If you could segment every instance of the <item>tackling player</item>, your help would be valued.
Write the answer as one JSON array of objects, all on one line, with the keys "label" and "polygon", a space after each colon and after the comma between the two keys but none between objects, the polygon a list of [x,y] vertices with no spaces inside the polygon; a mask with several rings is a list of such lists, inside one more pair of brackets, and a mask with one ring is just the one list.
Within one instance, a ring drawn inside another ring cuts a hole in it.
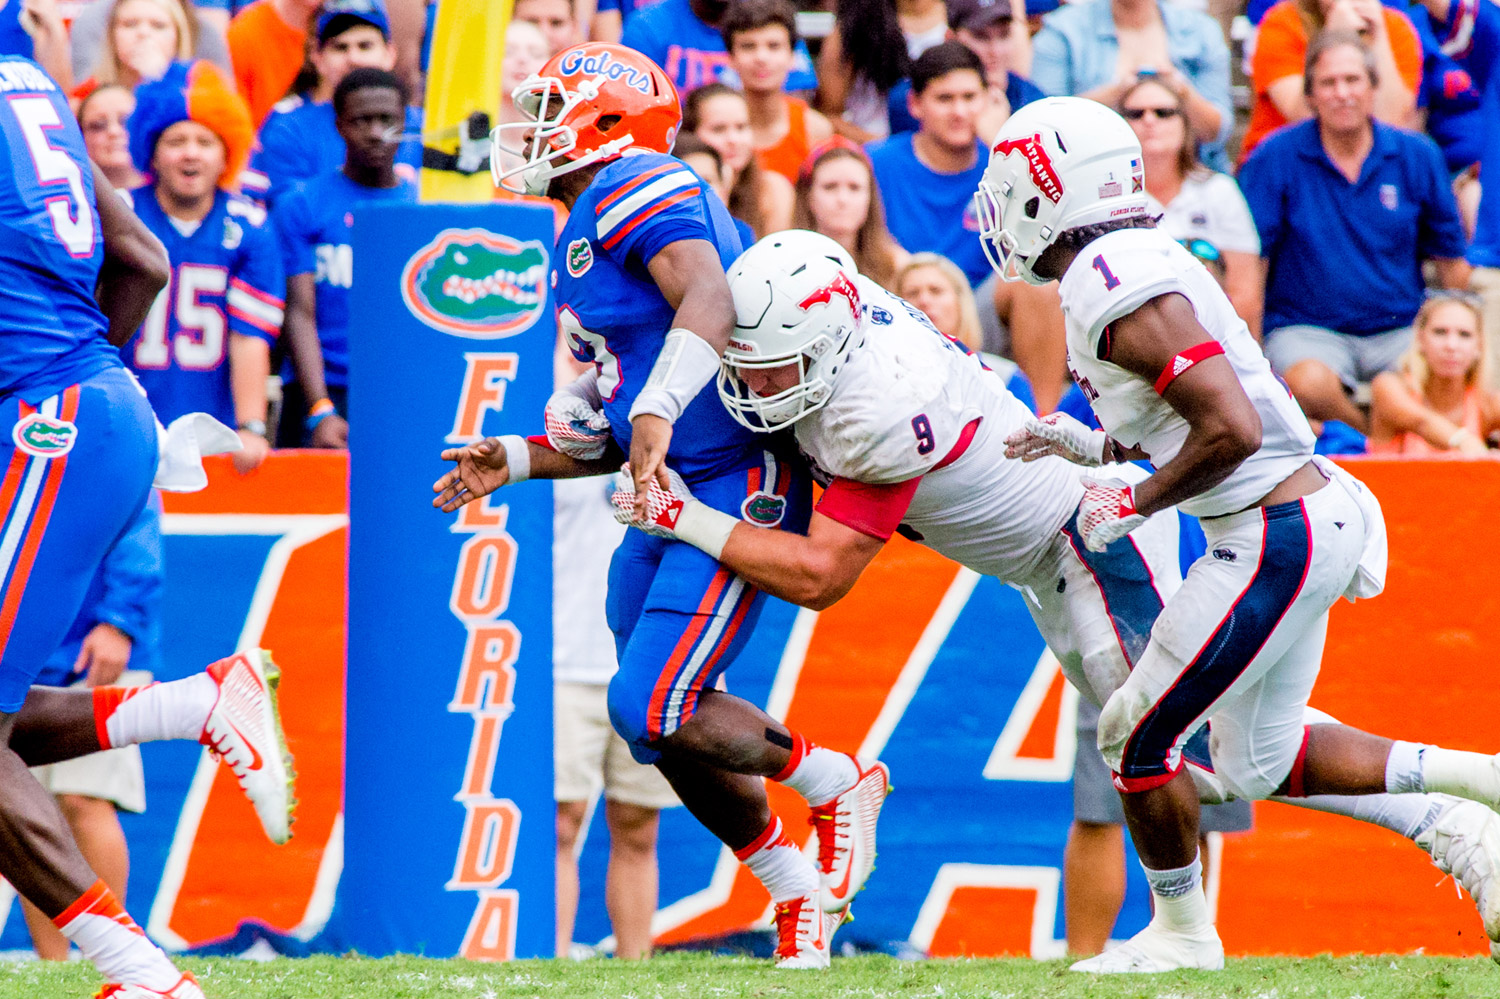
[{"label": "tackling player", "polygon": [[[1087,549],[1099,553],[1155,512],[1174,505],[1201,518],[1209,549],[1167,601],[1130,676],[1105,704],[1099,723],[1099,746],[1124,796],[1124,812],[1154,895],[1154,919],[1131,940],[1073,968],[1100,973],[1223,967],[1223,951],[1199,883],[1198,798],[1182,761],[1184,745],[1210,720],[1218,776],[1240,797],[1442,792],[1500,806],[1500,758],[1383,738],[1342,726],[1306,725],[1305,708],[1321,663],[1330,607],[1340,598],[1372,597],[1383,589],[1387,555],[1383,516],[1372,494],[1345,470],[1313,456],[1313,436],[1304,417],[1211,275],[1149,218],[1141,185],[1141,145],[1121,117],[1091,100],[1056,98],[1028,105],[1009,120],[998,136],[978,196],[984,245],[1002,278],[1038,284],[1060,279],[1071,367],[1108,436],[1020,435],[1017,448],[1090,461],[1149,457],[1157,472],[1134,485],[1118,478],[1085,479],[1076,524]],[[1487,832],[1469,849],[1494,857],[1496,843]]]},{"label": "tackling player", "polygon": [[[533,120],[497,128],[492,162],[500,165],[506,136],[523,136],[512,170],[496,169],[497,183],[518,176],[528,194],[553,196],[571,211],[555,247],[553,278],[560,332],[578,358],[595,368],[547,405],[548,438],[497,437],[441,455],[457,465],[436,483],[434,505],[448,512],[507,483],[612,472],[628,452],[635,481],[667,483],[669,470],[691,483],[703,501],[728,516],[799,529],[807,522],[808,484],[800,471],[731,420],[710,387],[735,317],[724,271],[742,247],[725,207],[690,169],[668,154],[682,116],[674,86],[650,59],[618,45],[595,43],[564,49],[513,93],[515,105]],[[713,688],[748,639],[766,598],[755,587],[692,547],[632,532],[613,556],[606,613],[617,641],[619,668],[608,689],[611,720],[640,762],[656,764],[691,811],[757,875],[775,903],[778,968],[827,967],[831,937],[872,867],[876,820],[887,790],[887,768],[813,745],[748,702]],[[794,847],[767,803],[762,776],[783,782],[811,803],[824,848],[816,867]]]},{"label": "tackling player", "polygon": [[[729,272],[738,315],[719,381],[723,403],[744,425],[766,433],[789,427],[825,490],[805,535],[750,527],[695,501],[680,482],[671,496],[654,487],[648,517],[636,515],[626,481],[616,499],[623,518],[644,531],[689,542],[771,594],[811,608],[825,608],[845,594],[897,528],[965,566],[1016,586],[1071,683],[1097,704],[1104,703],[1140,661],[1157,618],[1178,592],[1177,521],[1163,510],[1099,551],[1087,547],[1078,505],[1086,495],[1084,470],[1059,458],[1055,441],[1071,437],[1096,463],[1117,447],[1073,420],[1035,419],[976,358],[937,332],[919,311],[859,274],[839,244],[815,233],[791,231],[767,236],[744,254]],[[1278,799],[1379,824],[1413,840],[1470,890],[1492,935],[1500,928],[1500,887],[1494,883],[1500,854],[1500,817],[1481,805],[1436,794]],[[1198,794],[1212,804],[1230,792],[1214,773],[1206,731],[1187,749]],[[1309,707],[1305,721],[1332,730],[1335,720]],[[1146,473],[1127,464],[1121,474],[1139,482]],[[1028,455],[1025,463],[1005,460],[1011,452]]]},{"label": "tackling player", "polygon": [[0,164],[0,417],[11,429],[0,437],[0,504],[5,510],[0,549],[0,873],[77,945],[109,982],[100,995],[128,999],[203,999],[198,986],[150,942],[84,860],[53,800],[25,768],[157,738],[202,739],[231,766],[273,841],[289,837],[290,778],[273,697],[274,669],[260,650],[233,656],[190,678],[134,690],[31,688],[32,682],[73,623],[101,559],[144,504],[157,466],[156,428],[146,397],[124,369],[115,347],[137,330],[170,273],[161,245],[117,197],[94,198],[109,182],[90,165],[64,93],[34,62],[18,57],[0,57],[0,130],[6,149],[26,151]]}]

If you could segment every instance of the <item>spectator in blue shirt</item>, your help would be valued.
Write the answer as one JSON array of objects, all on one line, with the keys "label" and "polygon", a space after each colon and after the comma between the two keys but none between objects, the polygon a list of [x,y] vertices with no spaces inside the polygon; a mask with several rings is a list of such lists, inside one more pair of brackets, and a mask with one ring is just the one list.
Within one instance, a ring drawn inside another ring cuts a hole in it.
[{"label": "spectator in blue shirt", "polygon": [[1377,70],[1371,51],[1352,33],[1324,32],[1309,45],[1303,86],[1314,118],[1279,130],[1259,146],[1241,171],[1240,180],[1257,226],[1268,271],[1264,324],[1267,357],[1286,380],[1309,418],[1340,421],[1365,431],[1368,419],[1350,396],[1353,387],[1392,367],[1411,342],[1411,323],[1424,299],[1423,260],[1433,259],[1442,286],[1461,289],[1468,281],[1464,236],[1441,153],[1430,138],[1390,127],[1373,119]]},{"label": "spectator in blue shirt", "polygon": [[400,124],[408,95],[401,81],[389,71],[364,66],[347,74],[333,94],[337,128],[348,149],[343,167],[315,178],[282,199],[274,211],[288,277],[285,332],[289,345],[289,363],[283,367],[283,407],[277,436],[280,447],[347,448],[349,303],[353,269],[350,235],[354,205],[364,202],[415,202],[416,184],[399,176],[395,168],[396,146],[389,133]]},{"label": "spectator in blue shirt", "polygon": [[[345,145],[335,126],[331,95],[348,72],[361,66],[392,70],[397,60],[386,13],[379,0],[330,0],[318,18],[316,44],[309,57],[318,81],[308,93],[290,96],[277,103],[260,129],[259,146],[243,183],[247,193],[260,198],[269,207],[296,185],[340,167],[345,159]],[[421,141],[403,141],[397,156],[398,170],[408,179],[414,179],[421,162]],[[407,107],[402,128],[406,134],[420,134],[422,120],[421,109]]]},{"label": "spectator in blue shirt", "polygon": [[988,148],[977,136],[978,122],[989,102],[984,69],[978,56],[960,43],[949,41],[929,49],[912,64],[909,110],[919,123],[918,132],[893,135],[868,149],[890,232],[901,246],[911,252],[932,251],[949,258],[962,269],[971,284],[977,285],[992,272],[977,236],[978,224],[971,200],[987,164]]},{"label": "spectator in blue shirt", "polygon": [[1159,0],[1074,0],[1045,17],[1043,29],[1035,36],[1032,81],[1049,96],[1086,96],[1113,108],[1142,71],[1153,71],[1163,83],[1183,98],[1195,133],[1204,142],[1199,155],[1210,168],[1226,172],[1230,165],[1222,145],[1233,129],[1228,47],[1218,22],[1205,13]]},{"label": "spectator in blue shirt", "polygon": [[[729,57],[719,30],[719,23],[728,9],[728,0],[659,0],[650,6],[643,8],[625,24],[621,43],[646,55],[663,69],[682,95],[708,83],[719,82],[736,85],[738,81],[730,68]],[[799,40],[785,90],[793,92],[816,90],[817,80],[805,45]]]}]

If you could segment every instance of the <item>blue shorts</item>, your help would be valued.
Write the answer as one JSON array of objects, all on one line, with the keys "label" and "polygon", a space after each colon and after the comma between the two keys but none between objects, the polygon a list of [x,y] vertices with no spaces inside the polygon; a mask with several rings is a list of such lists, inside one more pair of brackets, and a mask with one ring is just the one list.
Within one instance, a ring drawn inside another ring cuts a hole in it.
[{"label": "blue shorts", "polygon": [[[632,754],[640,763],[653,764],[660,756],[651,744],[673,733],[694,715],[700,691],[712,686],[752,634],[766,596],[706,554],[689,545],[630,530],[615,553],[610,568],[606,615],[616,640],[619,668],[609,687],[610,722],[630,746]],[[765,451],[757,465],[692,485],[693,497],[717,509],[759,525],[805,533],[811,510],[810,482],[803,470]]]},{"label": "blue shorts", "polygon": [[34,681],[75,620],[100,563],[146,502],[158,460],[153,415],[144,395],[123,368],[109,368],[32,406],[15,394],[0,398],[0,427],[9,428],[0,439],[0,464],[5,470],[0,486],[0,505],[7,511],[0,532],[0,571],[5,581],[0,604],[0,714],[19,711]]}]

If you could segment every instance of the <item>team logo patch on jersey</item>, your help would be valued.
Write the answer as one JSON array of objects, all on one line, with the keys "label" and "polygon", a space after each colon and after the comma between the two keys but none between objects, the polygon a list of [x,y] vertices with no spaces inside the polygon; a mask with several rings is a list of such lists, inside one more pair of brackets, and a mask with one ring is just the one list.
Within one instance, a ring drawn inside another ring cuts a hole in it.
[{"label": "team logo patch on jersey", "polygon": [[570,242],[567,248],[566,261],[568,272],[571,276],[576,278],[581,276],[591,268],[594,260],[590,242],[587,238],[581,238]]},{"label": "team logo patch on jersey", "polygon": [[743,502],[741,507],[742,519],[757,526],[769,528],[777,527],[782,522],[786,508],[786,498],[775,494],[763,491],[758,491],[748,496]]},{"label": "team logo patch on jersey", "polygon": [[1398,207],[1399,201],[1398,189],[1396,185],[1392,184],[1382,184],[1379,189],[1379,196],[1382,206],[1391,211],[1395,211]]},{"label": "team logo patch on jersey", "polygon": [[447,229],[410,258],[401,276],[402,298],[413,315],[428,326],[446,333],[477,339],[501,338],[517,334],[532,326],[542,314],[548,297],[544,281],[549,271],[548,251],[540,241],[522,242],[481,229]]},{"label": "team logo patch on jersey", "polygon": [[13,427],[12,438],[17,448],[26,453],[43,458],[50,458],[65,454],[73,448],[77,434],[76,425],[69,421],[52,418],[40,413],[32,413],[17,422]]},{"label": "team logo patch on jersey", "polygon": [[227,250],[234,250],[241,245],[244,234],[243,226],[226,216],[224,220],[223,232],[221,242],[222,247]]}]

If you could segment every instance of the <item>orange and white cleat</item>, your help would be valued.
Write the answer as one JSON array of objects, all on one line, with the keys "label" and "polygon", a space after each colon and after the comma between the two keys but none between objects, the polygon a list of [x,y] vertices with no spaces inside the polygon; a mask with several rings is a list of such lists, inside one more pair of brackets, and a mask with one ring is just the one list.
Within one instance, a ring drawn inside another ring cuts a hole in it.
[{"label": "orange and white cleat", "polygon": [[838,928],[851,918],[846,907],[835,913],[824,912],[815,895],[799,897],[777,904],[773,910],[778,937],[775,968],[786,970],[808,970],[827,969],[830,964],[832,939]]},{"label": "orange and white cleat", "polygon": [[206,671],[219,687],[219,696],[206,721],[200,741],[230,768],[252,804],[269,839],[278,844],[288,841],[294,805],[292,759],[286,748],[276,697],[280,672],[267,651],[252,649],[211,664]]},{"label": "orange and white cleat", "polygon": [[876,824],[885,799],[891,790],[888,768],[882,762],[854,759],[859,775],[854,786],[828,803],[813,808],[810,821],[816,830],[818,841],[818,865],[822,890],[822,906],[825,912],[839,913],[846,909],[855,895],[861,890],[873,869],[876,852]]},{"label": "orange and white cleat", "polygon": [[189,973],[183,973],[177,983],[166,991],[154,990],[141,985],[113,983],[106,985],[96,993],[95,999],[206,999],[195,978]]}]

